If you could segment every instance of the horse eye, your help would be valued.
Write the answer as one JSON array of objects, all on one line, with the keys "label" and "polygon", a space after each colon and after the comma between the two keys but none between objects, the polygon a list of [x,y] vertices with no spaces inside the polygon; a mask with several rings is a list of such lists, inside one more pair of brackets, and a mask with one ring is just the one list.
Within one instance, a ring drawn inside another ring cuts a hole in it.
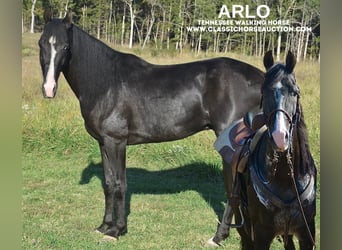
[{"label": "horse eye", "polygon": [[69,48],[69,45],[65,45],[63,48],[63,50],[66,50],[64,51],[69,50],[70,46]]}]

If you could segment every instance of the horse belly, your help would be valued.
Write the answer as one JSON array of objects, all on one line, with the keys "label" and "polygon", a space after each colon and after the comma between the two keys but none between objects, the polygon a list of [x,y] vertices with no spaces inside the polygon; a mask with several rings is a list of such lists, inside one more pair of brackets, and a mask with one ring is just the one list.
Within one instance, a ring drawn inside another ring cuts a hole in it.
[{"label": "horse belly", "polygon": [[201,103],[201,98],[198,96],[188,96],[185,98],[177,98],[173,99],[159,98],[140,108],[134,113],[133,122],[129,128],[129,133],[128,144],[135,144],[153,142],[159,142],[175,140],[183,138],[205,129],[207,124],[209,123],[208,116]]}]

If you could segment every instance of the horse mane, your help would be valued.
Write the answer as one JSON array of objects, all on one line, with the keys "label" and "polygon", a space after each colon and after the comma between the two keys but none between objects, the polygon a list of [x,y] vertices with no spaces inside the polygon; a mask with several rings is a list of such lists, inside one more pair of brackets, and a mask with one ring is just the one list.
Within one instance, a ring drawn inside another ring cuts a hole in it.
[{"label": "horse mane", "polygon": [[[312,175],[313,174],[315,174],[315,164],[312,156],[310,150],[308,137],[306,124],[304,120],[304,117],[303,112],[300,112],[296,125],[294,132],[296,133],[299,150],[300,158],[300,170],[303,175],[308,173]],[[303,105],[299,104],[300,108],[300,110],[302,110],[302,106]],[[300,101],[298,98],[298,102]]]},{"label": "horse mane", "polygon": [[116,59],[120,60],[120,63],[122,63],[121,59],[125,58],[129,60],[129,64],[134,66],[135,67],[139,66],[144,67],[150,64],[141,58],[132,54],[121,52],[114,49],[109,46],[105,43],[89,34],[85,31],[79,27],[74,24],[73,23],[72,31],[74,40],[76,38],[83,48],[82,49],[91,53],[94,52],[93,54],[96,55],[106,55],[110,57],[114,60]]}]

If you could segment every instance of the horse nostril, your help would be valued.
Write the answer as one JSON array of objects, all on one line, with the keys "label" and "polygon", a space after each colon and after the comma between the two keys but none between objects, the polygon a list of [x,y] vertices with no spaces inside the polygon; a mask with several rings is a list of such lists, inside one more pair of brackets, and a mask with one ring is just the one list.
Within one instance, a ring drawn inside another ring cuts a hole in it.
[{"label": "horse nostril", "polygon": [[53,98],[55,96],[56,90],[56,83],[46,83],[43,85],[43,89],[44,97],[49,98]]},{"label": "horse nostril", "polygon": [[288,141],[288,137],[289,137],[287,132],[286,131],[278,130],[274,130],[272,134],[273,140],[275,144],[279,150],[283,151],[287,149]]}]

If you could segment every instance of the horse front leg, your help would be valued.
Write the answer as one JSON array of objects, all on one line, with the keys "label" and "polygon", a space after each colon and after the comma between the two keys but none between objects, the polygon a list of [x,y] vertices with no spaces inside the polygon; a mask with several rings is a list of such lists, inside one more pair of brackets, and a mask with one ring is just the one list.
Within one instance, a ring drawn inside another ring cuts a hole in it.
[{"label": "horse front leg", "polygon": [[273,230],[267,228],[257,224],[253,226],[254,230],[254,237],[255,235],[254,242],[254,249],[261,250],[269,250],[273,239],[275,234]]},{"label": "horse front leg", "polygon": [[104,180],[103,184],[105,199],[105,213],[103,218],[103,222],[97,230],[109,237],[113,237],[113,239],[117,239],[119,235],[121,235],[127,232],[127,228],[125,212],[125,195],[127,186],[126,183],[126,142],[118,141],[112,138],[105,138],[102,145],[100,142],[100,147],[103,164],[104,174]]},{"label": "horse front leg", "polygon": [[299,240],[299,242],[300,250],[310,250],[314,249],[315,235],[315,222],[313,218],[309,223],[309,228],[311,236],[310,237],[309,232],[306,227],[307,226],[303,226],[299,232],[297,232],[297,236]]},{"label": "horse front leg", "polygon": [[[224,240],[228,237],[229,237],[230,229],[230,225],[232,221],[233,214],[233,210],[229,203],[229,200],[228,200],[225,208],[221,223],[218,226],[215,236],[207,241],[207,246],[219,246],[220,242]],[[226,191],[227,197],[228,199],[230,198],[232,193],[233,177],[232,169],[231,165],[227,163],[223,160],[223,173],[224,183]]]},{"label": "horse front leg", "polygon": [[293,239],[293,235],[288,235],[287,240],[285,236],[282,236],[284,244],[284,249],[287,250],[295,250],[295,247]]}]

